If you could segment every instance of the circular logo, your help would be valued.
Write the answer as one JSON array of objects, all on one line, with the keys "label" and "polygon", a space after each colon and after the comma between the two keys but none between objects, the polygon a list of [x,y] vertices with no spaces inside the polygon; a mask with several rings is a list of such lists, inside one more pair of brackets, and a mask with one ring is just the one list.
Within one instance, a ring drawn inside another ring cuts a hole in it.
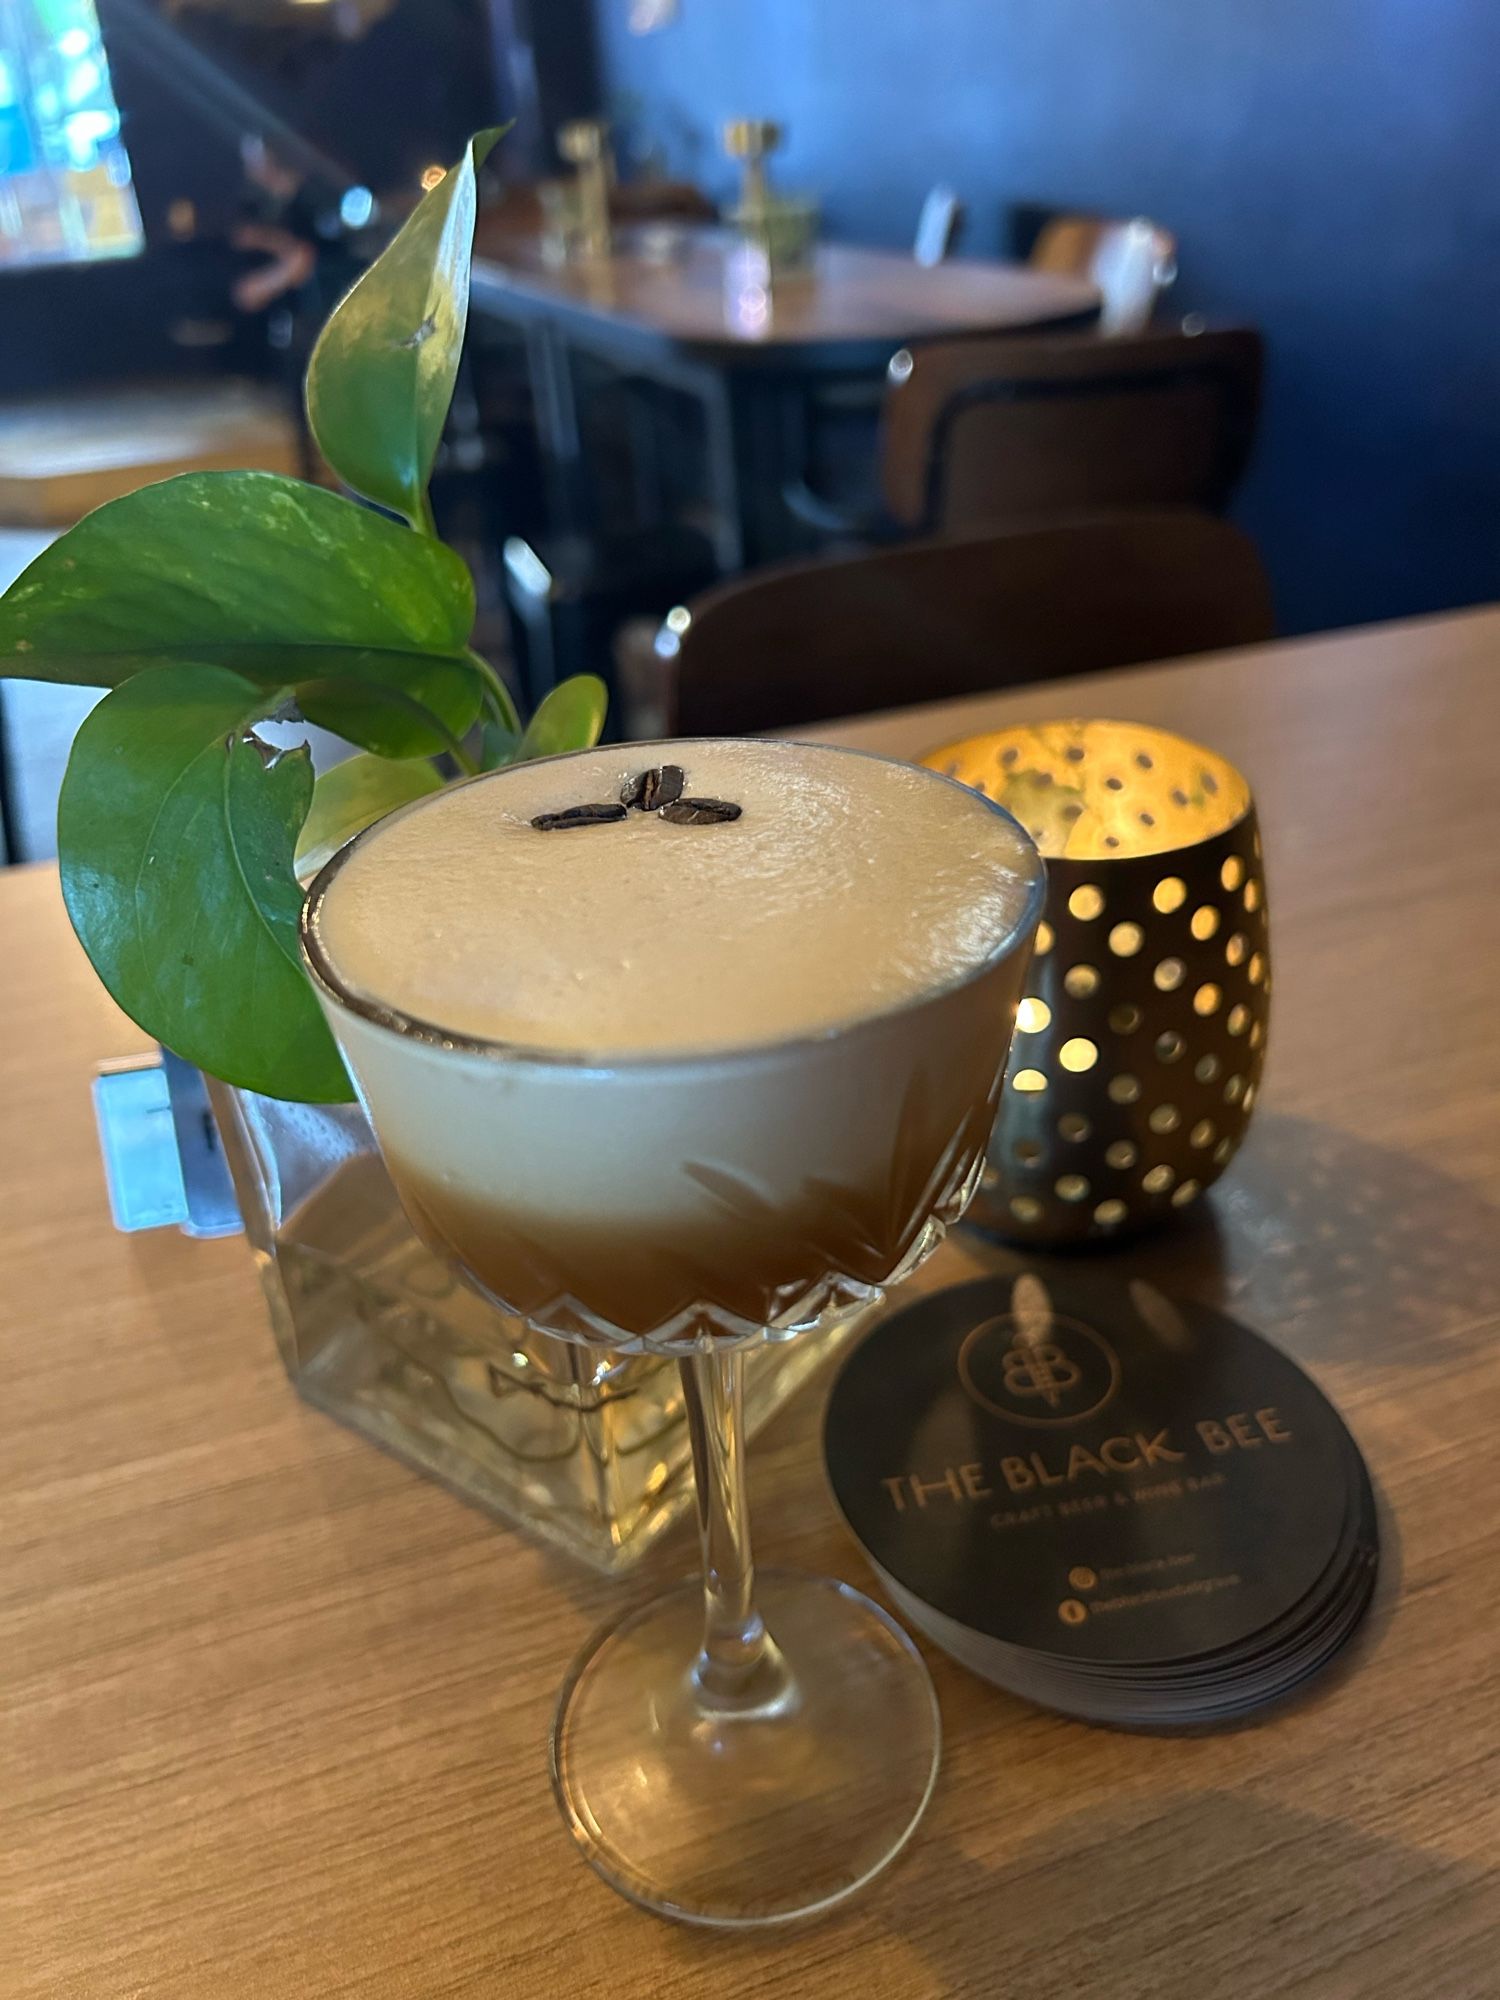
[{"label": "circular logo", "polygon": [[1120,1366],[1114,1351],[1101,1335],[1080,1321],[1050,1311],[1044,1315],[1001,1315],[982,1323],[968,1334],[958,1354],[958,1375],[967,1394],[991,1414],[1022,1425],[1047,1428],[1073,1425],[1094,1415],[1112,1399],[1120,1382]]}]

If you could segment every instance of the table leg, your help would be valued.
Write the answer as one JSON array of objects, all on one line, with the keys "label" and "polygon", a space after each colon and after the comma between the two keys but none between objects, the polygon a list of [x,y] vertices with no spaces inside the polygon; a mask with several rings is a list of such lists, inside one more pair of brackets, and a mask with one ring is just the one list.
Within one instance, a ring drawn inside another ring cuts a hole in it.
[{"label": "table leg", "polygon": [[[822,547],[822,538],[799,520],[785,500],[787,489],[806,476],[810,439],[810,400],[820,392],[818,383],[790,375],[746,372],[738,377],[714,375],[700,392],[708,415],[710,492],[717,523],[715,533],[716,553],[728,574],[750,565],[807,556]],[[878,406],[879,378],[840,379],[836,387],[868,393],[872,433]]]},{"label": "table leg", "polygon": [[773,376],[745,374],[739,377],[716,375],[703,397],[708,416],[708,477],[716,521],[715,550],[726,573],[805,552],[805,545],[782,498],[782,488],[798,463],[802,384]]},{"label": "table leg", "polygon": [[747,565],[747,537],[734,392],[728,377],[716,373],[708,376],[700,392],[705,415],[707,478],[714,521],[712,535],[716,560],[726,575],[737,575]]},{"label": "table leg", "polygon": [[525,328],[525,344],[550,521],[557,532],[570,535],[582,532],[586,519],[586,507],[582,489],[584,470],[579,421],[569,354],[565,342],[544,322],[531,322]]}]

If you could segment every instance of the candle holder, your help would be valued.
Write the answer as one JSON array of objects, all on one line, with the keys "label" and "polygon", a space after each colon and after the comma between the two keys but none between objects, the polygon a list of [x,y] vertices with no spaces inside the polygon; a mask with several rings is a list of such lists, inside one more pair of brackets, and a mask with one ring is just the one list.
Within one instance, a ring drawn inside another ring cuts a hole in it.
[{"label": "candle holder", "polygon": [[943,746],[921,760],[1002,803],[1030,830],[1047,862],[1048,892],[983,1181],[968,1218],[1010,1241],[1056,1246],[1120,1238],[1160,1222],[1197,1201],[1221,1174],[1242,1140],[1259,1088],[1266,1047],[1271,980],[1261,843],[1249,785],[1225,758],[1166,731],[1113,721],[1065,721],[1007,729]]},{"label": "candle holder", "polygon": [[769,185],[765,162],[783,144],[784,128],[772,120],[732,120],[723,125],[722,136],[725,153],[741,164],[742,182],[739,202],[728,210],[726,220],[764,264],[763,282],[811,268],[821,216],[820,205],[811,196],[773,192]]},{"label": "candle holder", "polygon": [[745,215],[764,210],[769,199],[765,162],[781,145],[784,135],[783,127],[774,120],[727,120],[722,129],[722,140],[726,155],[741,162],[742,172],[740,210]]},{"label": "candle holder", "polygon": [[601,259],[610,255],[612,240],[608,193],[614,176],[607,125],[600,120],[576,119],[563,124],[557,132],[558,152],[574,169],[581,252],[586,258]]}]

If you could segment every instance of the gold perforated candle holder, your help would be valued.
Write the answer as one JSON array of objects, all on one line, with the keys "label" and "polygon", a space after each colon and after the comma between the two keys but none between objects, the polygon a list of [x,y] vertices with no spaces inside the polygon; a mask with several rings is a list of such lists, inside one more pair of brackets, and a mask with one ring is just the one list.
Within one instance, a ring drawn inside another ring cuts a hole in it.
[{"label": "gold perforated candle holder", "polygon": [[1258,1092],[1265,1053],[1271,982],[1261,843],[1249,785],[1226,759],[1163,730],[1113,721],[1064,721],[1001,731],[943,746],[922,761],[1003,803],[1032,833],[1047,862],[1048,892],[984,1179],[968,1219],[1012,1240],[1053,1246],[1124,1237],[1190,1206],[1219,1177],[1239,1146]]}]

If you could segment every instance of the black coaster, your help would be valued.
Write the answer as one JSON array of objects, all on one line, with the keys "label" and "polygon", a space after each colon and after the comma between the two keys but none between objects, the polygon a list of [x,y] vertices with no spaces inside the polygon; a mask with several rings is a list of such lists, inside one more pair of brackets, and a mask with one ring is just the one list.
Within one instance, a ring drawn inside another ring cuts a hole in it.
[{"label": "black coaster", "polygon": [[824,1442],[833,1490],[846,1519],[906,1616],[971,1668],[1029,1697],[1080,1715],[1137,1726],[1228,1718],[1279,1698],[1325,1664],[1353,1631],[1369,1602],[1377,1556],[1373,1500],[1360,1454],[1331,1403],[1290,1358],[1224,1314],[1086,1270],[1059,1276],[1025,1270],[929,1296],[880,1324],[846,1361],[831,1395]]}]

